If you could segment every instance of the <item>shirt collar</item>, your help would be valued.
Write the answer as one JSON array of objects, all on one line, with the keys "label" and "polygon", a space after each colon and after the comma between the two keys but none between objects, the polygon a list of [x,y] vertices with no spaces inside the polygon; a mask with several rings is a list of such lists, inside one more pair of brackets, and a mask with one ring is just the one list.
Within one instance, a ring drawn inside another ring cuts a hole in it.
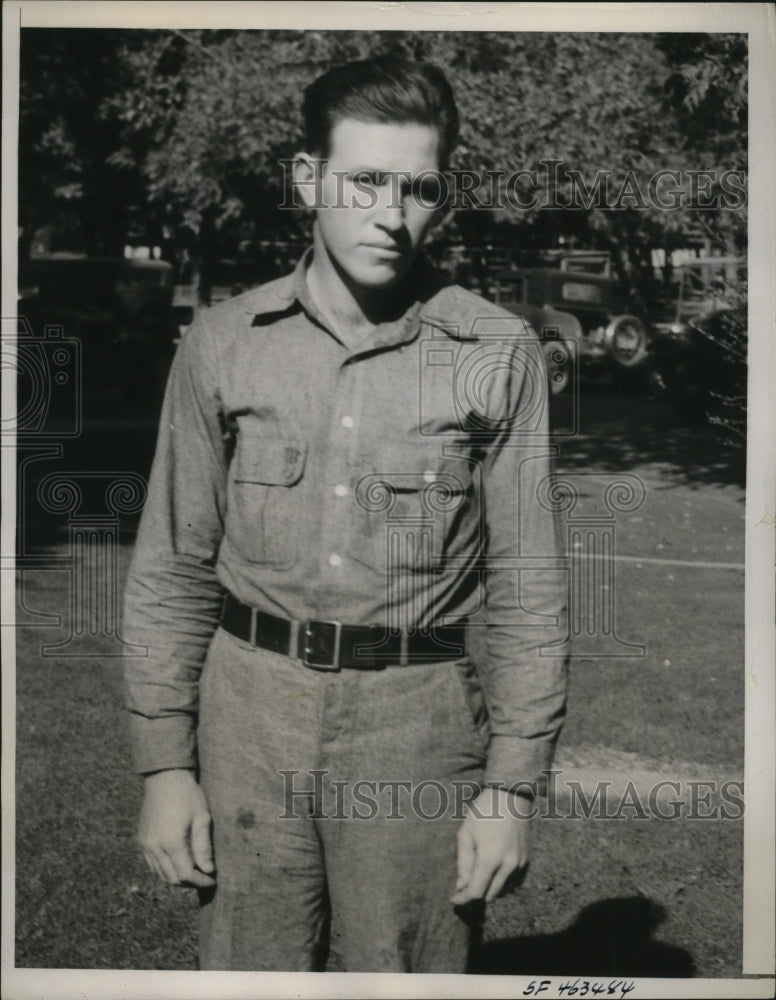
[{"label": "shirt collar", "polygon": [[[426,302],[436,294],[445,283],[426,256],[421,253],[413,265],[411,292],[408,307],[403,315],[395,320],[378,325],[374,331],[352,354],[361,354],[409,343],[417,338],[421,324],[421,311]],[[293,272],[274,283],[272,294],[254,308],[254,325],[264,325],[273,319],[301,310],[305,312],[310,319],[336,337],[312,300],[306,278],[306,273],[312,258],[313,248],[309,247],[302,256]]]}]

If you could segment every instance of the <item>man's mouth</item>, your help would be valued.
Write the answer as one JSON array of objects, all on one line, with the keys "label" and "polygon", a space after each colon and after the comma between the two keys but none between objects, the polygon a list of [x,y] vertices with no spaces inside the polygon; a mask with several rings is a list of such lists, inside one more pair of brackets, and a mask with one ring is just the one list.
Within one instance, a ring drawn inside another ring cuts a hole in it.
[{"label": "man's mouth", "polygon": [[397,256],[403,253],[402,247],[397,244],[386,244],[366,243],[365,246],[376,253],[388,256]]}]

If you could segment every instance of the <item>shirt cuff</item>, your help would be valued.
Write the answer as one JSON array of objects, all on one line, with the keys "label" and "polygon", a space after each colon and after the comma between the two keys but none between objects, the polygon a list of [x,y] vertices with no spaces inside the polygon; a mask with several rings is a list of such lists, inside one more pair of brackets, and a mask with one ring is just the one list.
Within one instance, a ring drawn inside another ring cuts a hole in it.
[{"label": "shirt cuff", "polygon": [[152,718],[130,713],[130,736],[135,766],[137,773],[146,774],[160,770],[181,769],[195,770],[197,766],[196,737],[196,727],[193,719],[187,716],[181,715]]},{"label": "shirt cuff", "polygon": [[486,785],[514,792],[532,798],[546,793],[547,776],[545,772],[550,769],[554,754],[554,743],[548,740],[530,739],[515,736],[499,735],[492,735],[489,742],[488,753],[483,782]]}]

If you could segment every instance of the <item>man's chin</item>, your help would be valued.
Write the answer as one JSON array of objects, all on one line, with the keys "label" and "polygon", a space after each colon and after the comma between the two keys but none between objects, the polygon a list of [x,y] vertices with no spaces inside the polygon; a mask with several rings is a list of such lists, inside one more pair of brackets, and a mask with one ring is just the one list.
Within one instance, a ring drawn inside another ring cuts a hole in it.
[{"label": "man's chin", "polygon": [[366,268],[359,269],[358,273],[353,275],[354,280],[363,288],[377,291],[389,289],[398,284],[410,268],[410,262],[402,261],[394,263],[373,266]]}]

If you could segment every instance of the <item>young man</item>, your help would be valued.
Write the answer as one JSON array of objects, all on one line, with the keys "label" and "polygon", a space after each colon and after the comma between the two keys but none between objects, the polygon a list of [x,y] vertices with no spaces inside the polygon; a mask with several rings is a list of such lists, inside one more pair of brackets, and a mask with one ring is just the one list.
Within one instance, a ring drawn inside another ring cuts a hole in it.
[{"label": "young man", "polygon": [[148,657],[127,660],[128,698],[137,764],[146,781],[139,838],[150,868],[169,883],[201,889],[200,967],[215,969],[315,970],[324,964],[326,932],[347,971],[464,972],[474,913],[527,866],[530,787],[550,761],[565,707],[564,623],[565,581],[552,567],[556,549],[555,517],[541,497],[548,483],[547,389],[538,341],[521,321],[457,287],[445,287],[419,252],[440,208],[438,172],[446,167],[456,137],[457,115],[450,86],[438,68],[385,56],[333,69],[305,92],[306,151],[296,157],[295,184],[315,215],[314,242],[294,273],[203,313],[184,338],[171,372],[149,492],[127,589],[127,636],[148,647]]}]

